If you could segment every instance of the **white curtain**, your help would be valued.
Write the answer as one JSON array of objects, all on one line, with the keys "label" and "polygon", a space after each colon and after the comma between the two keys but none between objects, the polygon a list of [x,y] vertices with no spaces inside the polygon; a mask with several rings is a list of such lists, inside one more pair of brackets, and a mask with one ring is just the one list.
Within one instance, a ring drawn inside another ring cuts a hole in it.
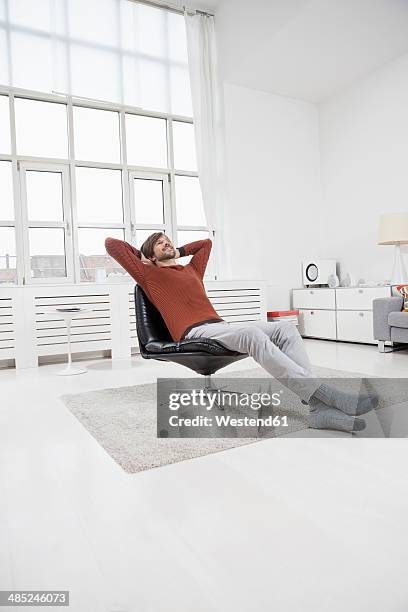
[{"label": "white curtain", "polygon": [[[196,144],[198,168],[205,212],[208,225],[216,231],[217,247],[219,255],[222,248],[223,241],[219,239],[223,225],[222,212],[224,208],[222,203],[224,190],[224,182],[225,172],[221,105],[217,69],[214,18],[203,14],[192,14],[185,13],[187,36],[187,44]],[[224,259],[223,255],[219,258]]]}]

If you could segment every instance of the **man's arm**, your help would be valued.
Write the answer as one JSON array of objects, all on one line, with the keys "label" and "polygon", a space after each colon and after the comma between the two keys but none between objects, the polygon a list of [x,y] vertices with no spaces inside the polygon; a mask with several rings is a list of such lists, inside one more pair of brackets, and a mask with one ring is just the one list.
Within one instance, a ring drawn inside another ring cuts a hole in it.
[{"label": "man's arm", "polygon": [[125,241],[116,239],[108,236],[105,241],[105,247],[108,254],[113,258],[135,279],[137,283],[143,286],[145,280],[146,268],[146,264],[142,262],[141,257],[142,255],[140,251]]},{"label": "man's arm", "polygon": [[212,246],[212,241],[209,239],[189,243],[179,248],[180,257],[186,256],[193,255],[193,256],[189,264],[193,266],[202,279],[204,276],[208,260],[211,252]]}]

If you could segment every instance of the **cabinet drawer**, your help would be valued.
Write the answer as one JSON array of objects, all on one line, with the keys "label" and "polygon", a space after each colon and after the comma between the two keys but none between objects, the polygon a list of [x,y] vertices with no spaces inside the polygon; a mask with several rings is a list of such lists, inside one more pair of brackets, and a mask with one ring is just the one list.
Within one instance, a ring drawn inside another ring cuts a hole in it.
[{"label": "cabinet drawer", "polygon": [[299,330],[302,336],[306,336],[329,339],[336,339],[336,315],[335,311],[325,310],[300,310],[299,315]]},{"label": "cabinet drawer", "polygon": [[301,289],[299,290],[293,290],[293,307],[302,309],[335,309],[335,289]]},{"label": "cabinet drawer", "polygon": [[375,343],[373,336],[373,313],[370,311],[337,311],[337,339],[355,342],[371,343]]},{"label": "cabinet drawer", "polygon": [[361,287],[362,288],[355,287],[357,288],[352,288],[336,289],[336,296],[337,308],[341,310],[372,310],[372,301],[377,298],[386,297],[390,295],[390,291],[389,287],[371,287],[367,288]]}]

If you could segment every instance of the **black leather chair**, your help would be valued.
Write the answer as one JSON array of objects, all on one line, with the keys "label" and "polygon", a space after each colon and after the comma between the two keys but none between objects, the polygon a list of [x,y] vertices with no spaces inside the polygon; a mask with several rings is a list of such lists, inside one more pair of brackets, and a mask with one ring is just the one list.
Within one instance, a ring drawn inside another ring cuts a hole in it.
[{"label": "black leather chair", "polygon": [[173,341],[165,323],[161,315],[155,306],[151,303],[142,289],[136,284],[135,289],[135,301],[136,325],[140,351],[143,358],[174,362],[185,366],[206,377],[205,386],[211,388],[211,375],[229,364],[247,357],[249,355],[229,350],[215,340],[207,339],[188,339],[177,342]]}]

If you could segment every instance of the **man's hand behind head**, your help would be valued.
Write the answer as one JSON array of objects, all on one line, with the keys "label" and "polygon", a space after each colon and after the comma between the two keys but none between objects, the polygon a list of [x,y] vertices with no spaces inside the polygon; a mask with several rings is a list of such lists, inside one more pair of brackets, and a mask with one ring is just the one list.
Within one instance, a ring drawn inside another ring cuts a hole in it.
[{"label": "man's hand behind head", "polygon": [[141,260],[144,264],[154,266],[152,265],[156,265],[151,260],[145,257],[145,256],[142,251],[141,254]]}]

